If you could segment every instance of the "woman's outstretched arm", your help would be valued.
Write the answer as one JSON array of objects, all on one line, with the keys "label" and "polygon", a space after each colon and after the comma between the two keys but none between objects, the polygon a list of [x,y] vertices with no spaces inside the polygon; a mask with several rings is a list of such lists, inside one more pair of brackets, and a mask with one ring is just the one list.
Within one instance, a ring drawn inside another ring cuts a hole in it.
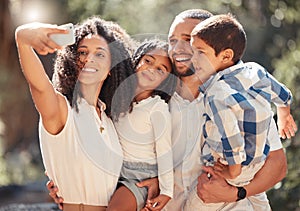
[{"label": "woman's outstretched arm", "polygon": [[26,24],[21,26],[16,29],[15,37],[18,50],[20,63],[25,77],[29,85],[30,91],[36,107],[42,118],[43,123],[48,132],[55,134],[59,132],[63,127],[65,123],[67,114],[67,105],[62,95],[55,91],[49,78],[48,77],[42,64],[34,49],[41,55],[45,55],[53,52],[61,47],[59,46],[49,38],[49,34],[54,33],[66,33],[66,31],[58,28],[53,25],[37,23],[33,23],[31,24]]}]

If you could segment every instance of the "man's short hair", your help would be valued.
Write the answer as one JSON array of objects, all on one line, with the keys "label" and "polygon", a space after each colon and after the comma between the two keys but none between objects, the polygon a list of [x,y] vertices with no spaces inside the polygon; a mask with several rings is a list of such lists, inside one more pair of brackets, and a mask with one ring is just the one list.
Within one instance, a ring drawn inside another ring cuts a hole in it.
[{"label": "man's short hair", "polygon": [[206,10],[200,9],[189,9],[184,11],[183,11],[176,16],[175,19],[185,19],[189,18],[194,19],[204,20],[212,16],[213,16],[213,14]]}]

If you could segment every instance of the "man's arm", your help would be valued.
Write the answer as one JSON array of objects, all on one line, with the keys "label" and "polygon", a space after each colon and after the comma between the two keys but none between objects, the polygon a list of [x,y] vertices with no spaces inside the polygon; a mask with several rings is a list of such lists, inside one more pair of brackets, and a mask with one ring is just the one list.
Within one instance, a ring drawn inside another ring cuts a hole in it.
[{"label": "man's arm", "polygon": [[[249,184],[243,187],[247,190],[246,198],[262,192],[266,191],[272,187],[286,176],[287,170],[287,164],[285,154],[282,148],[274,151],[271,151],[263,167],[258,171],[253,179]],[[223,178],[215,174],[211,168],[212,167],[203,167],[204,171],[208,171],[212,176],[209,180],[206,173],[201,174],[198,179],[197,192],[199,197],[206,203],[231,202],[237,201],[237,188],[228,184]]]},{"label": "man's arm", "polygon": [[285,154],[283,149],[277,149],[279,150],[271,151],[262,169],[260,169],[257,173],[254,178],[249,184],[244,187],[247,191],[247,197],[266,191],[282,180],[286,175],[287,173],[287,163]]}]

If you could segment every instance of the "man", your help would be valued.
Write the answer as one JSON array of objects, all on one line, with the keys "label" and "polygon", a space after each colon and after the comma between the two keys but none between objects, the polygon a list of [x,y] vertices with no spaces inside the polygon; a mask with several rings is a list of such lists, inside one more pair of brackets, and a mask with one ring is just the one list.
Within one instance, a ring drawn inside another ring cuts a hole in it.
[{"label": "man", "polygon": [[[258,172],[253,180],[249,185],[245,186],[243,190],[238,192],[237,188],[227,184],[225,180],[215,175],[211,167],[203,167],[200,160],[201,146],[199,135],[202,131],[201,127],[202,122],[202,97],[198,90],[201,83],[193,70],[191,60],[193,53],[190,44],[191,33],[194,27],[201,21],[213,15],[207,11],[198,9],[193,9],[184,11],[177,15],[171,25],[168,36],[169,46],[169,55],[176,69],[179,79],[176,91],[169,104],[172,116],[172,135],[174,162],[174,198],[170,200],[164,209],[166,211],[178,211],[182,210],[188,195],[190,191],[196,190],[199,197],[206,203],[229,202],[234,202],[238,199],[249,197],[267,190],[285,177],[287,168],[286,163],[286,158],[277,133],[273,139],[275,143],[271,144],[271,151],[263,168]],[[50,192],[50,196],[54,199],[56,203],[62,202],[62,199],[56,196],[57,188],[50,188],[54,185],[51,182],[47,185]],[[148,186],[152,193],[152,182],[148,180],[139,184],[139,186]],[[208,178],[206,172],[202,174],[202,169],[208,172],[212,177]]]},{"label": "man", "polygon": [[[201,84],[197,76],[193,74],[191,59],[193,54],[190,45],[190,34],[195,26],[201,21],[213,15],[206,11],[194,9],[184,11],[176,16],[170,28],[168,37],[169,41],[169,55],[176,68],[177,73],[180,79],[175,93],[170,102],[170,108],[172,116],[172,139],[174,147],[174,167],[175,176],[174,197],[167,205],[166,210],[182,210],[184,203],[189,192],[196,188],[198,196],[206,203],[227,202],[234,202],[239,199],[252,196],[267,190],[285,177],[287,168],[285,155],[276,130],[272,132],[273,137],[269,137],[271,140],[271,152],[263,168],[257,174],[251,183],[238,192],[237,188],[229,185],[212,171],[211,167],[202,167],[213,176],[209,179],[206,173],[201,173],[201,165],[200,161],[201,145],[199,135],[202,131],[202,102],[202,97],[199,93],[198,89]],[[198,180],[196,178],[201,175]]]}]

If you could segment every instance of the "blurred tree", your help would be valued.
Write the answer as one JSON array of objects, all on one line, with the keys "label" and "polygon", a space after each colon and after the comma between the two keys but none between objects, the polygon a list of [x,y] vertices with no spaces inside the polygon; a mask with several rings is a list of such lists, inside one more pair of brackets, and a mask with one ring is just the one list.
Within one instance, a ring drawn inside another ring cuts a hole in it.
[{"label": "blurred tree", "polygon": [[[300,99],[300,88],[299,86],[300,76],[300,16],[299,12],[300,8],[300,2],[298,1],[286,0],[288,1],[272,1],[269,8],[272,14],[271,16],[271,20],[276,29],[271,43],[269,49],[277,49],[277,54],[272,61],[272,65],[274,68],[274,76],[287,85],[292,91],[294,95],[294,100],[292,107],[293,115],[299,125],[300,115],[299,107]],[[288,172],[287,176],[283,181],[282,187],[279,189],[270,191],[270,198],[275,207],[280,207],[284,208],[283,204],[290,210],[300,210],[300,166],[299,162],[300,158],[300,138],[298,133],[296,137],[285,143],[288,161]]]},{"label": "blurred tree", "polygon": [[[25,151],[32,150],[32,156],[29,154],[32,161],[35,161],[35,157],[37,154],[35,149],[38,149],[37,134],[36,130],[37,126],[37,116],[30,97],[27,86],[19,67],[18,59],[14,39],[14,32],[15,26],[12,20],[9,8],[10,4],[10,0],[4,0],[0,2],[1,13],[0,11],[0,38],[2,42],[0,46],[1,57],[0,58],[0,87],[1,91],[0,96],[0,121],[3,122],[4,128],[1,132],[1,142],[3,154],[6,161],[15,162],[17,158],[20,161],[17,156],[10,156],[13,154],[20,154],[20,152]],[[19,182],[19,176],[10,168],[6,168],[12,181],[10,182],[15,182],[13,178]],[[33,143],[37,146],[33,148],[29,148]],[[23,162],[19,162],[21,166]]]}]

